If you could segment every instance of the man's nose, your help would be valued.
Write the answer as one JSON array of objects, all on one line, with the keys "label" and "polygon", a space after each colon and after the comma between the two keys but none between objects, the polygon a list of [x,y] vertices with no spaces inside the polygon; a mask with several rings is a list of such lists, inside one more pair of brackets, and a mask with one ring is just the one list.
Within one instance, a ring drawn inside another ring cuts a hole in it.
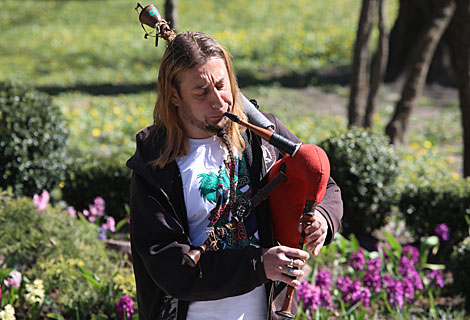
[{"label": "man's nose", "polygon": [[212,90],[211,91],[211,107],[217,109],[218,109],[224,106],[225,102],[222,96],[222,92],[221,92],[215,88]]}]

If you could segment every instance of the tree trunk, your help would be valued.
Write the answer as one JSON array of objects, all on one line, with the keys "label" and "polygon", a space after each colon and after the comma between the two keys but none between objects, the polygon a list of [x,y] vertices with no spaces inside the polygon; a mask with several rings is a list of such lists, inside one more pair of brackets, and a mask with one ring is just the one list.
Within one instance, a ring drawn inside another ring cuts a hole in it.
[{"label": "tree trunk", "polygon": [[170,27],[175,30],[176,34],[177,33],[178,25],[178,0],[166,0],[165,3],[165,20],[170,23]]},{"label": "tree trunk", "polygon": [[[419,35],[423,33],[424,28],[432,22],[435,5],[432,1],[426,0],[400,0],[399,14],[390,33],[390,37],[389,46],[390,50],[385,77],[386,82],[402,80],[408,68],[408,61],[410,60],[412,49],[419,39]],[[427,82],[438,82],[447,85],[455,85],[455,77],[452,69],[450,65],[450,57],[446,31],[437,46],[428,72]]]},{"label": "tree trunk", "polygon": [[406,139],[406,133],[408,126],[409,117],[418,97],[419,97],[423,88],[430,63],[437,45],[441,37],[449,23],[455,10],[455,2],[452,0],[427,0],[430,5],[437,4],[435,14],[430,24],[426,26],[423,33],[414,47],[402,92],[401,97],[395,108],[395,111],[392,119],[388,124],[386,128],[386,133],[394,144],[398,142],[404,143]]},{"label": "tree trunk", "polygon": [[470,176],[470,0],[457,0],[457,5],[454,17],[449,27],[449,41],[451,57],[453,68],[456,75],[459,94],[460,107],[462,115],[463,139],[464,146],[463,147],[463,175],[466,177]]},{"label": "tree trunk", "polygon": [[372,71],[370,83],[370,86],[363,123],[364,127],[368,128],[372,127],[373,121],[373,115],[375,111],[375,106],[376,96],[382,83],[385,71],[385,69],[388,57],[388,33],[386,27],[386,19],[384,10],[385,8],[385,0],[378,0],[378,15],[379,17],[378,21],[379,35],[377,50],[372,67]]},{"label": "tree trunk", "polygon": [[377,0],[363,0],[354,50],[354,54],[352,70],[352,75],[350,87],[350,93],[348,109],[348,126],[360,125],[360,121],[364,112],[365,97],[367,96],[369,77],[369,67],[370,63],[369,50],[369,43],[374,13],[373,7]]}]

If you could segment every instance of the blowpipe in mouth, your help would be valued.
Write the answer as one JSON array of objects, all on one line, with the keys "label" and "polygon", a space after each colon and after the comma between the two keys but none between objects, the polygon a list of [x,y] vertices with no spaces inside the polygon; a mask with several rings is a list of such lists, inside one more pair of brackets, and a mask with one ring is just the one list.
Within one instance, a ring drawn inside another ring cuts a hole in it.
[{"label": "blowpipe in mouth", "polygon": [[224,116],[228,117],[231,121],[238,123],[240,119],[239,117],[231,113],[227,112],[226,113],[225,111]]}]

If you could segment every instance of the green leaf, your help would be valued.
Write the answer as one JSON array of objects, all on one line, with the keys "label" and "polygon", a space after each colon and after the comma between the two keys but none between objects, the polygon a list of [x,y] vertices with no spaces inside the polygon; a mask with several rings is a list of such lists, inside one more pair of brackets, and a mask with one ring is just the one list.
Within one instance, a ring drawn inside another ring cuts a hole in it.
[{"label": "green leaf", "polygon": [[362,304],[362,301],[361,301],[357,302],[357,303],[353,305],[347,310],[346,315],[351,315],[352,317],[352,313]]},{"label": "green leaf", "polygon": [[434,302],[434,298],[431,290],[428,294],[429,298],[429,302],[430,306],[429,313],[430,318],[434,319],[436,314],[437,314],[436,309]]},{"label": "green leaf", "polygon": [[47,316],[49,318],[59,320],[65,320],[65,319],[62,315],[54,313],[48,313]]},{"label": "green leaf", "polygon": [[352,250],[354,251],[358,251],[360,249],[360,245],[358,240],[354,234],[351,234],[350,237],[350,245]]},{"label": "green leaf", "polygon": [[122,227],[128,223],[128,218],[126,218],[128,217],[124,218],[118,222],[115,228],[117,230],[114,232],[118,232]]},{"label": "green leaf", "polygon": [[402,247],[396,239],[389,232],[385,231],[385,235],[388,243],[394,252],[396,257],[399,258],[401,257]]},{"label": "green leaf", "polygon": [[81,272],[83,277],[92,285],[99,291],[101,291],[101,285],[95,278],[94,274],[93,274],[81,266],[77,266],[77,268],[79,268]]},{"label": "green leaf", "polygon": [[428,268],[432,270],[445,270],[445,265],[441,264],[432,264],[427,263],[423,264],[423,266],[424,268]]}]

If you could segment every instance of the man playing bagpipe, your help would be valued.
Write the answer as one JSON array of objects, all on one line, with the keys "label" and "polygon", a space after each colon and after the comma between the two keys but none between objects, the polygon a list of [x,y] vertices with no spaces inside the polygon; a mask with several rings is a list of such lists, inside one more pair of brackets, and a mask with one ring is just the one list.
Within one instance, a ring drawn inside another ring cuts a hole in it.
[{"label": "man playing bagpipe", "polygon": [[[139,319],[276,319],[281,317],[274,312],[281,308],[285,296],[286,284],[295,287],[300,284],[297,278],[303,276],[301,268],[309,257],[308,253],[298,248],[279,245],[275,239],[269,201],[253,201],[266,187],[270,170],[285,154],[253,132],[224,116],[229,115],[244,121],[260,119],[265,129],[299,145],[300,141],[273,115],[260,113],[257,109],[247,116],[246,105],[240,92],[228,52],[209,36],[201,33],[186,32],[177,35],[168,43],[158,74],[158,96],[154,110],[154,123],[137,134],[137,150],[126,165],[133,170],[131,189],[131,244],[138,299]],[[328,244],[341,226],[342,204],[339,186],[327,176],[321,202],[312,209],[312,220],[304,229],[306,248],[317,255],[324,244]],[[190,252],[198,252],[197,260],[187,259]]]}]

